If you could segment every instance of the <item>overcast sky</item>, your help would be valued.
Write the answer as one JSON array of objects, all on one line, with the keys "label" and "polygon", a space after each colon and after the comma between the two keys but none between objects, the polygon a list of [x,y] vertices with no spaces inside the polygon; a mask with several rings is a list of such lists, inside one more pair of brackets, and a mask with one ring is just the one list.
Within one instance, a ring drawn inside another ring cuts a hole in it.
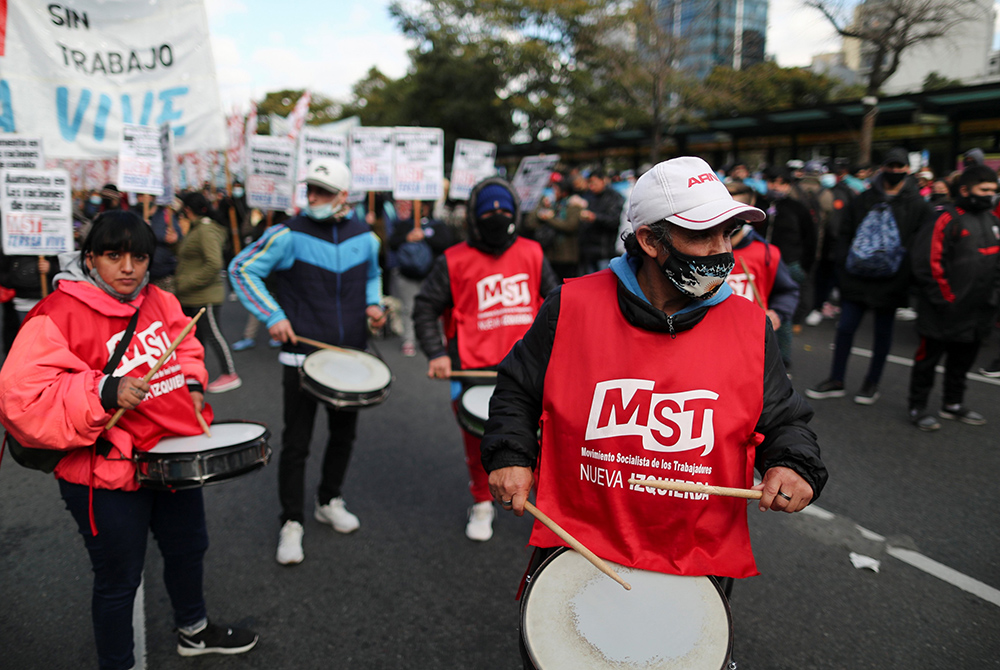
[{"label": "overcast sky", "polygon": [[[411,46],[400,34],[388,14],[388,0],[290,0],[278,3],[273,0],[206,0],[215,59],[223,105],[228,112],[234,105],[245,110],[251,98],[260,98],[270,90],[308,88],[342,101],[349,99],[352,86],[374,65],[392,78],[402,77],[408,64],[407,49]],[[801,66],[810,64],[812,55],[837,51],[840,43],[826,21],[817,11],[805,8],[803,0],[770,0],[767,51],[783,66]]]}]

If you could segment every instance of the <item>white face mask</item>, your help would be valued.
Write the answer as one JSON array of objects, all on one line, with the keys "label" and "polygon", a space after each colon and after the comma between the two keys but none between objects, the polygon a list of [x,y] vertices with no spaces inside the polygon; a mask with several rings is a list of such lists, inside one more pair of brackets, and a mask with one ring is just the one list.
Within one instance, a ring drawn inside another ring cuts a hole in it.
[{"label": "white face mask", "polygon": [[323,205],[313,207],[308,205],[303,209],[309,217],[315,220],[324,220],[343,215],[347,208],[346,203],[341,203],[335,207],[332,201]]}]

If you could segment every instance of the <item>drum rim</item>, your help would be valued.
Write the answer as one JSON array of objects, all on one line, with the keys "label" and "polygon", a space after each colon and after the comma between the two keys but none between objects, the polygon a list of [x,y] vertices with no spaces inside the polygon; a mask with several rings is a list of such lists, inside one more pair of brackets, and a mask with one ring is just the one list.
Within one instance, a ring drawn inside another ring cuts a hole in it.
[{"label": "drum rim", "polygon": [[[572,548],[563,546],[558,548],[555,552],[544,560],[533,573],[527,576],[525,586],[521,598],[519,617],[520,627],[519,634],[525,650],[534,666],[538,668],[537,661],[525,636],[526,624],[526,607],[532,587],[537,581],[536,577],[542,573],[544,569],[558,557],[567,552],[574,551]],[[723,590],[718,582],[714,577],[706,575],[710,582],[715,588],[723,604],[728,624],[728,641],[726,655],[720,670],[726,670],[731,661],[734,639],[733,622],[731,608]]]},{"label": "drum rim", "polygon": [[477,388],[489,387],[493,387],[495,392],[495,384],[471,384],[463,388],[456,404],[456,417],[460,426],[469,433],[477,437],[482,438],[485,433],[485,425],[488,419],[488,412],[486,417],[481,417],[475,414],[466,407],[463,401],[467,393]]},{"label": "drum rim", "polygon": [[376,391],[360,393],[337,391],[328,387],[316,388],[316,386],[323,386],[302,374],[300,380],[301,387],[310,395],[320,401],[338,408],[347,409],[361,409],[381,404],[390,396],[391,382],[383,388]]}]

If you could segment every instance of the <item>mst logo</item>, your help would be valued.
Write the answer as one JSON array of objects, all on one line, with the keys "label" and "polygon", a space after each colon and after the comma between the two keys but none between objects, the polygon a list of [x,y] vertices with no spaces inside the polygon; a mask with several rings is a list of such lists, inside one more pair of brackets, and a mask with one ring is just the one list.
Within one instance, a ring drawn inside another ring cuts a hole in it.
[{"label": "mst logo", "polygon": [[[162,321],[155,321],[142,332],[135,332],[130,348],[124,354],[118,367],[115,372],[115,376],[123,376],[144,364],[152,368],[171,344],[166,333],[161,331],[163,326]],[[106,344],[107,350],[110,358],[124,334],[124,330],[110,337]],[[175,352],[170,358],[176,358]]]},{"label": "mst logo", "polygon": [[598,383],[595,389],[586,429],[585,440],[592,440],[629,435],[641,436],[644,450],[660,452],[678,452],[701,449],[704,457],[714,448],[714,406],[719,394],[708,390],[700,389],[676,393],[654,393],[654,381],[639,379],[618,379]]},{"label": "mst logo", "polygon": [[531,298],[528,284],[529,274],[521,273],[505,278],[501,272],[486,277],[477,282],[477,293],[480,313],[498,305],[505,307],[527,306],[531,304]]}]

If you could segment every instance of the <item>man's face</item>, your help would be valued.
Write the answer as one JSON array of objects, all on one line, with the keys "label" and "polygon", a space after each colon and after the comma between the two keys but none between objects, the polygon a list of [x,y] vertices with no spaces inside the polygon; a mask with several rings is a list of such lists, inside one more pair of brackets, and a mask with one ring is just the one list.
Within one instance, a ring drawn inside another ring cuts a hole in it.
[{"label": "man's face", "polygon": [[321,187],[313,185],[307,185],[307,199],[310,207],[319,207],[331,203],[336,199],[337,195]]},{"label": "man's face", "polygon": [[896,163],[891,163],[883,166],[882,170],[885,172],[900,174],[899,173],[905,174],[909,174],[909,166]]},{"label": "man's face", "polygon": [[671,243],[676,250],[684,254],[692,256],[706,256],[732,252],[732,236],[742,228],[743,222],[737,219],[731,219],[704,230],[692,230],[670,223]]},{"label": "man's face", "polygon": [[588,178],[588,186],[591,192],[596,194],[600,194],[604,191],[606,186],[604,178],[597,176],[592,176]]},{"label": "man's face", "polygon": [[998,186],[996,182],[982,182],[971,187],[961,186],[960,191],[962,195],[981,196],[991,196],[996,195]]},{"label": "man's face", "polygon": [[787,194],[791,189],[791,184],[783,179],[781,178],[770,180],[767,181],[767,186],[769,190],[779,193]]},{"label": "man's face", "polygon": [[749,172],[747,167],[743,165],[737,165],[732,168],[730,176],[736,180],[744,180],[749,177]]}]

